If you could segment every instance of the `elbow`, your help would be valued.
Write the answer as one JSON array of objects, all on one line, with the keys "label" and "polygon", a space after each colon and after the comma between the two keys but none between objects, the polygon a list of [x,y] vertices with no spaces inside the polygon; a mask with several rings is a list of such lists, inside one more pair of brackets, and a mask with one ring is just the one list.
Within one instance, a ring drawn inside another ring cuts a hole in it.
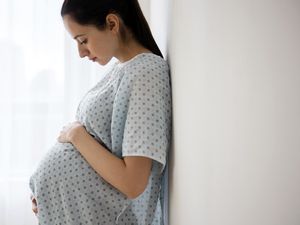
[{"label": "elbow", "polygon": [[143,192],[131,192],[133,193],[128,193],[127,196],[128,199],[133,200],[139,197]]},{"label": "elbow", "polygon": [[134,158],[128,157],[127,160],[126,172],[124,182],[125,188],[125,192],[126,196],[130,199],[135,199],[142,195],[145,190],[147,187],[151,172],[152,159],[142,158]]},{"label": "elbow", "polygon": [[133,187],[128,191],[126,195],[127,195],[128,198],[132,200],[135,199],[141,195],[145,191],[146,187],[146,185],[138,185],[140,186]]}]

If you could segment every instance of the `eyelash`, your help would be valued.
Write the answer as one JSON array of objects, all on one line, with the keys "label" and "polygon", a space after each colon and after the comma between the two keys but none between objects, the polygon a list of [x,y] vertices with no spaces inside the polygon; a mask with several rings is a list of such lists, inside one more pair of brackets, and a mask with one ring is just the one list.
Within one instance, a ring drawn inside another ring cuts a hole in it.
[{"label": "eyelash", "polygon": [[83,44],[87,44],[87,39],[83,40],[81,43],[80,41],[81,46]]}]

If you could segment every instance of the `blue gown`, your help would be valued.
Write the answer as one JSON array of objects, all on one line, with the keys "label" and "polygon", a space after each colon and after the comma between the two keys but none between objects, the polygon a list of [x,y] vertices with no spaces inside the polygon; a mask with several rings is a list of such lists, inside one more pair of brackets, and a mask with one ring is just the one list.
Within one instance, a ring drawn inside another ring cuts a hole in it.
[{"label": "blue gown", "polygon": [[116,224],[125,225],[162,225],[162,212],[160,198],[160,194],[162,174],[166,164],[166,157],[170,147],[171,137],[171,85],[169,77],[169,69],[165,60],[153,53],[140,53],[125,63],[116,62],[104,78],[88,91],[79,104],[76,114],[76,119],[82,123],[90,134],[109,151],[120,158],[127,156],[143,156],[153,159],[151,173],[145,191],[134,199],[130,199],[107,182],[92,168],[72,144],[57,142],[47,153],[31,177],[29,183],[30,188],[37,201],[39,225],[97,225],[112,225]]}]

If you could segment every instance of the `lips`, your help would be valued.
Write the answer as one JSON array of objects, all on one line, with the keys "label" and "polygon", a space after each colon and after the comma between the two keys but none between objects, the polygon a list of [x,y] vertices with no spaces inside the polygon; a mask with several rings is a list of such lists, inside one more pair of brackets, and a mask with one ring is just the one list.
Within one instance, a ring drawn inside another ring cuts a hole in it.
[{"label": "lips", "polygon": [[97,57],[93,57],[95,58],[90,58],[88,59],[94,62],[96,61]]}]

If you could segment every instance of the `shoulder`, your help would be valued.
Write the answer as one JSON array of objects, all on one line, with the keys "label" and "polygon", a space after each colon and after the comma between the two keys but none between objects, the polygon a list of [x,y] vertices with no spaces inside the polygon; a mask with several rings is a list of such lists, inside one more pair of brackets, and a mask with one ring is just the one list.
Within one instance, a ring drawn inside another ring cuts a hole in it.
[{"label": "shoulder", "polygon": [[161,57],[152,53],[145,53],[138,55],[138,57],[137,58],[127,65],[126,69],[129,70],[138,70],[142,71],[146,70],[163,69],[167,68],[168,66],[167,62]]},{"label": "shoulder", "polygon": [[126,79],[135,80],[135,79],[144,77],[153,78],[157,77],[158,78],[168,77],[169,75],[169,67],[166,60],[165,60],[161,57],[152,53],[146,53],[139,55],[136,59],[131,61],[131,62],[124,66],[124,74],[126,78]]}]

